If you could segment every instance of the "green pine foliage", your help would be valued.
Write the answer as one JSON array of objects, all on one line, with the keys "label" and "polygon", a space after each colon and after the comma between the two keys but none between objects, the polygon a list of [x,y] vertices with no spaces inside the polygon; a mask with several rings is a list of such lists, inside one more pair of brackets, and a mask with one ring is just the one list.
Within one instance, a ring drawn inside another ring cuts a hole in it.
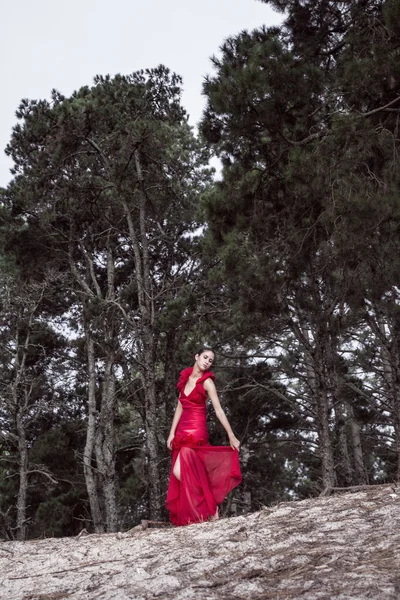
[{"label": "green pine foliage", "polygon": [[[223,162],[223,176],[205,200],[210,234],[223,267],[219,267],[220,278],[231,292],[238,320],[244,313],[248,335],[280,356],[274,361],[274,379],[284,382],[309,429],[303,441],[320,465],[320,475],[313,469],[314,486],[325,487],[380,480],[392,476],[397,451],[388,459],[387,446],[398,448],[399,412],[397,374],[398,338],[392,315],[397,312],[399,271],[398,137],[397,130],[400,85],[397,40],[389,14],[394,14],[397,3],[373,2],[340,3],[325,1],[270,3],[286,13],[283,27],[244,32],[222,44],[220,57],[213,59],[214,72],[204,83],[207,105],[202,123],[202,134]],[[365,326],[371,333],[376,355],[375,373],[347,357],[363,352]],[[371,415],[375,413],[374,447],[370,446]],[[385,444],[376,443],[380,433],[389,436]],[[368,455],[382,455],[378,466]]]}]

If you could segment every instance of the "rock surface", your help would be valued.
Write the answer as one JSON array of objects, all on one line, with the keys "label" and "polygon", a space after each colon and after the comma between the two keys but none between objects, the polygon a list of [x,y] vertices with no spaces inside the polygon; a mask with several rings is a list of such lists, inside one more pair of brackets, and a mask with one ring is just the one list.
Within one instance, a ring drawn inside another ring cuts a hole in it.
[{"label": "rock surface", "polygon": [[72,538],[0,543],[0,598],[6,600],[87,600],[91,599],[142,600],[158,599],[191,600],[320,600],[324,599],[395,600],[400,599],[400,490],[390,486],[376,486],[365,490],[298,502],[283,503],[250,515],[174,529],[134,529],[131,534],[90,535]]}]

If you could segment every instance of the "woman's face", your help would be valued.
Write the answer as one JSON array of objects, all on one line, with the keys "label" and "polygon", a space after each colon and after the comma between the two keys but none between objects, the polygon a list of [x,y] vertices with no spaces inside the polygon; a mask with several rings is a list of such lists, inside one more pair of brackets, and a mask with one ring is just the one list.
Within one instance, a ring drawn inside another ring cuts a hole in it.
[{"label": "woman's face", "polygon": [[214,361],[214,353],[210,350],[206,350],[200,354],[196,354],[195,358],[197,364],[201,370],[205,371],[209,369],[212,365]]}]

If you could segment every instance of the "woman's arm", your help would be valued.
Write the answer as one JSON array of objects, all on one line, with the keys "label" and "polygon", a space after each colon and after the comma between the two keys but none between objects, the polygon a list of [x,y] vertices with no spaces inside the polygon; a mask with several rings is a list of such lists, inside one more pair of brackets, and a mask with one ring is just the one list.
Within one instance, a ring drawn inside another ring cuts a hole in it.
[{"label": "woman's arm", "polygon": [[169,450],[172,450],[172,446],[171,446],[173,438],[175,437],[175,432],[183,411],[182,405],[180,401],[178,399],[178,403],[175,412],[169,436],[167,442],[167,446]]},{"label": "woman's arm", "polygon": [[224,428],[229,438],[230,446],[234,449],[239,450],[240,444],[239,440],[234,435],[228,420],[221,406],[216,389],[215,385],[211,378],[209,378],[203,383],[204,387],[208,394],[210,398],[215,411],[217,417]]}]

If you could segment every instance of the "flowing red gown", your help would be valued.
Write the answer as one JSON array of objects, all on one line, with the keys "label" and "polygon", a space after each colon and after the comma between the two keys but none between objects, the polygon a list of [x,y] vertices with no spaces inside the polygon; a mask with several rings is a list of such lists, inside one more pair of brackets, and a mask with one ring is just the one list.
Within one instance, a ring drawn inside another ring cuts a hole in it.
[{"label": "flowing red gown", "polygon": [[[242,478],[240,468],[238,451],[234,450],[229,446],[211,446],[208,442],[209,437],[206,422],[206,407],[207,393],[202,383],[209,378],[215,379],[214,373],[207,371],[198,379],[194,388],[187,397],[184,392],[185,387],[193,368],[182,370],[177,386],[180,393],[179,399],[182,405],[183,411],[172,444],[172,465],[166,501],[166,506],[170,513],[171,522],[177,526],[186,525],[204,521],[215,514],[218,506],[230,491],[240,483]],[[181,481],[176,478],[173,473],[175,462],[180,453]]]}]

